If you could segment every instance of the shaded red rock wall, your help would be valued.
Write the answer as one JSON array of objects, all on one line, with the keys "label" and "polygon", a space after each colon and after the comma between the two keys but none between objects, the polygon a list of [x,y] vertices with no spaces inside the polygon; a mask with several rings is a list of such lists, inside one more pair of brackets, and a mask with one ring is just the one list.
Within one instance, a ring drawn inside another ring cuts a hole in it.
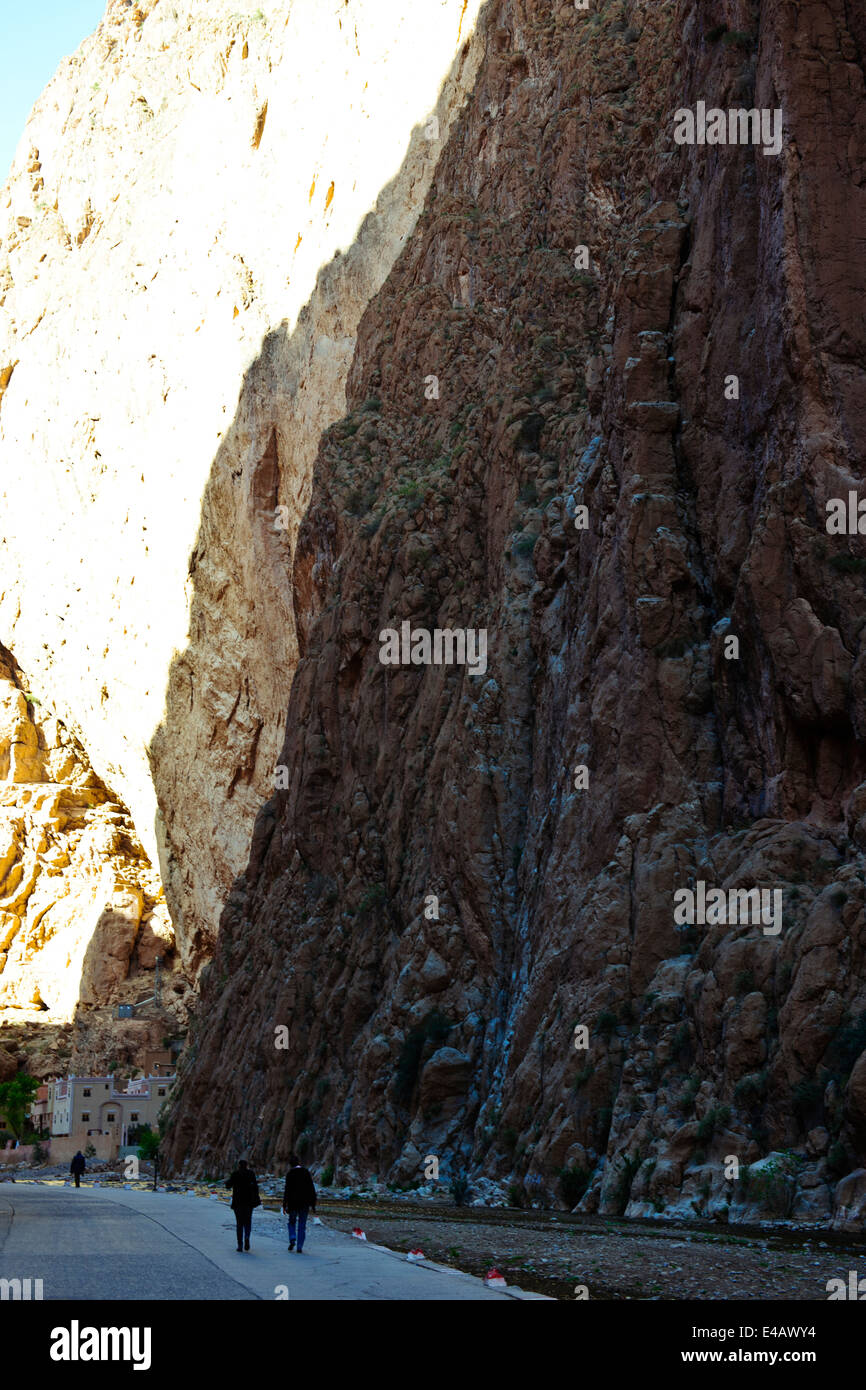
[{"label": "shaded red rock wall", "polygon": [[[421,1181],[423,1156],[497,1177],[540,1177],[550,1192],[563,1165],[594,1173],[585,1204],[635,1212],[725,1200],[720,1158],[810,1146],[814,1190],[800,1214],[825,1215],[836,1179],[857,1164],[865,1116],[850,1077],[866,1002],[863,540],[827,535],[824,502],[860,483],[866,407],[864,391],[864,21],[845,3],[596,4],[590,14],[532,2],[489,7],[486,55],[474,94],[444,153],[420,225],[362,323],[349,385],[350,415],[323,436],[293,572],[301,661],[292,687],[283,757],[289,782],[259,813],[248,869],[227,902],[176,1109],[171,1158],[205,1166],[249,1144],[260,1163],[282,1160],[293,1143],[338,1174]],[[749,924],[676,928],[672,893],[701,879],[712,885],[782,887],[785,919],[778,937]],[[676,146],[672,113],[696,104],[783,109],[784,145],[778,158],[749,146]],[[488,671],[380,664],[378,633],[408,618],[414,626],[488,629]],[[571,1046],[577,1023],[591,1029],[587,1053]],[[574,789],[574,766],[587,765],[589,789]],[[575,269],[575,246],[590,250],[590,270]],[[426,894],[439,896],[439,920],[424,915]],[[739,400],[725,399],[727,376],[739,377]]]}]

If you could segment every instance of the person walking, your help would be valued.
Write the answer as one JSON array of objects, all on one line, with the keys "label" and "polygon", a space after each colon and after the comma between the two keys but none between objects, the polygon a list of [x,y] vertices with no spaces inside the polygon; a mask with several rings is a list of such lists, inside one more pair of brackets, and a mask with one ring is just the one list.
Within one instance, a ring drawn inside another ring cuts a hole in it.
[{"label": "person walking", "polygon": [[307,1218],[309,1210],[315,1210],[317,1197],[315,1186],[310,1172],[302,1166],[298,1157],[293,1152],[289,1157],[289,1170],[286,1177],[283,1204],[283,1211],[288,1219],[289,1252],[293,1251],[297,1242],[297,1254],[302,1253],[305,1239]]},{"label": "person walking", "polygon": [[74,1156],[70,1165],[70,1172],[74,1177],[76,1189],[80,1187],[80,1178],[86,1169],[86,1161],[83,1154],[79,1149]]},{"label": "person walking", "polygon": [[256,1176],[245,1160],[238,1161],[238,1167],[226,1181],[226,1187],[232,1190],[231,1207],[235,1214],[238,1252],[250,1251],[251,1218],[253,1210],[261,1204]]}]

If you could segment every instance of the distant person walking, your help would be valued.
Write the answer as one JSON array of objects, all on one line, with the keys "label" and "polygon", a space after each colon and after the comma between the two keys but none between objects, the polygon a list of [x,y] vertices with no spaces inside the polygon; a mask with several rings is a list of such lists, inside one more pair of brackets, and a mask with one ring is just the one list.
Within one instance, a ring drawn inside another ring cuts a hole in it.
[{"label": "distant person walking", "polygon": [[256,1176],[245,1160],[239,1160],[237,1169],[226,1181],[226,1187],[232,1190],[231,1207],[235,1214],[237,1237],[237,1248],[239,1252],[250,1250],[251,1223],[253,1210],[261,1204]]},{"label": "distant person walking", "polygon": [[314,1183],[310,1172],[300,1164],[300,1159],[294,1154],[289,1154],[289,1170],[286,1177],[283,1204],[283,1211],[288,1219],[289,1252],[293,1251],[297,1242],[297,1254],[302,1253],[305,1239],[307,1218],[309,1210],[315,1210],[317,1197]]},{"label": "distant person walking", "polygon": [[83,1154],[79,1149],[74,1156],[70,1165],[70,1172],[74,1177],[76,1189],[80,1187],[80,1179],[86,1169],[86,1161]]}]

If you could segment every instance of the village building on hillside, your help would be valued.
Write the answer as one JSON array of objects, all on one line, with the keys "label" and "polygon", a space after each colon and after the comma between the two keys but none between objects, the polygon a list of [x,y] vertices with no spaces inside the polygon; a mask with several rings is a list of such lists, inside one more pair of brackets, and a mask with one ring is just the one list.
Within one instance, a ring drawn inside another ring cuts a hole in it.
[{"label": "village building on hillside", "polygon": [[123,1150],[134,1146],[141,1126],[157,1130],[160,1113],[169,1098],[175,1079],[170,1051],[149,1053],[145,1059],[147,1075],[121,1082],[113,1076],[69,1076],[51,1081],[39,1089],[30,1111],[33,1128],[50,1135],[52,1160],[61,1162],[91,1145],[98,1158],[114,1159]]}]

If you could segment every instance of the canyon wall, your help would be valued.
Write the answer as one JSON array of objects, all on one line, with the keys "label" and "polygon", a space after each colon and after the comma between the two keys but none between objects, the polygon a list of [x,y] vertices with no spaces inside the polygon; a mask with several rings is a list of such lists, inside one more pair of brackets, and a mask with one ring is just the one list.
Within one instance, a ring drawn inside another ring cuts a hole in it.
[{"label": "canyon wall", "polygon": [[[178,964],[174,935],[159,877],[148,861],[126,808],[117,803],[92,769],[84,751],[54,713],[32,694],[12,655],[0,645],[0,1072],[5,1080],[22,1063],[32,1075],[55,1076],[69,1065],[80,1073],[109,1064],[135,1066],[144,1047],[161,1045],[163,1035],[184,1031],[192,990]],[[128,1020],[118,1020],[115,1007],[152,998],[158,957],[161,971],[159,1016],[151,1005]]]},{"label": "canyon wall", "polygon": [[[738,1212],[757,1199],[802,1219],[854,1221],[866,1197],[866,672],[862,538],[827,531],[826,502],[858,491],[866,421],[864,274],[856,252],[866,224],[865,21],[846,0],[588,0],[424,4],[269,4],[240,15],[229,0],[111,0],[103,23],[48,87],[24,132],[0,214],[0,635],[28,677],[3,650],[0,774],[5,826],[3,1014],[108,1008],[148,977],[156,947],[142,928],[157,911],[182,1017],[191,980],[201,985],[165,1145],[172,1166],[214,1171],[246,1150],[258,1165],[281,1165],[292,1147],[342,1181],[421,1182],[426,1159],[544,1200],[633,1215]],[[403,626],[487,633],[481,665],[382,663],[381,633]],[[780,145],[676,142],[677,110],[706,106],[779,113]],[[780,895],[780,920],[677,920],[674,897],[700,885]],[[728,1158],[757,1166],[750,1188],[725,1176]],[[53,996],[52,950],[68,959],[63,998]]]},{"label": "canyon wall", "polygon": [[236,0],[111,0],[99,28],[61,68],[36,105],[19,145],[0,213],[0,636],[85,748],[95,770],[128,807],[147,857],[160,871],[183,965],[192,977],[209,956],[226,891],[246,861],[254,815],[272,784],[297,651],[291,587],[291,557],[320,432],[341,415],[357,323],[413,226],[450,124],[472,81],[480,50],[472,38],[479,0],[402,8],[373,1],[330,6],[273,1],[239,14]]},{"label": "canyon wall", "polygon": [[[174,1163],[213,1168],[246,1147],[258,1163],[280,1164],[292,1146],[345,1181],[422,1182],[425,1155],[438,1155],[442,1176],[465,1170],[607,1212],[729,1212],[748,1196],[725,1176],[725,1157],[759,1165],[752,1187],[804,1219],[826,1220],[856,1204],[866,1125],[866,789],[862,539],[828,534],[825,502],[859,487],[866,416],[864,274],[855,250],[866,222],[863,62],[866,22],[841,0],[799,5],[787,0],[539,5],[533,0],[492,0],[484,13],[485,51],[472,94],[443,152],[417,228],[361,321],[343,418],[323,434],[293,565],[293,597],[300,651],[280,761],[286,777],[258,814],[248,864],[231,891],[185,1059],[170,1141]],[[382,664],[379,634],[408,620],[414,629],[487,629],[487,667]],[[781,111],[781,146],[677,144],[674,112],[697,105]],[[673,895],[698,884],[781,893],[781,921],[676,922]]]}]

